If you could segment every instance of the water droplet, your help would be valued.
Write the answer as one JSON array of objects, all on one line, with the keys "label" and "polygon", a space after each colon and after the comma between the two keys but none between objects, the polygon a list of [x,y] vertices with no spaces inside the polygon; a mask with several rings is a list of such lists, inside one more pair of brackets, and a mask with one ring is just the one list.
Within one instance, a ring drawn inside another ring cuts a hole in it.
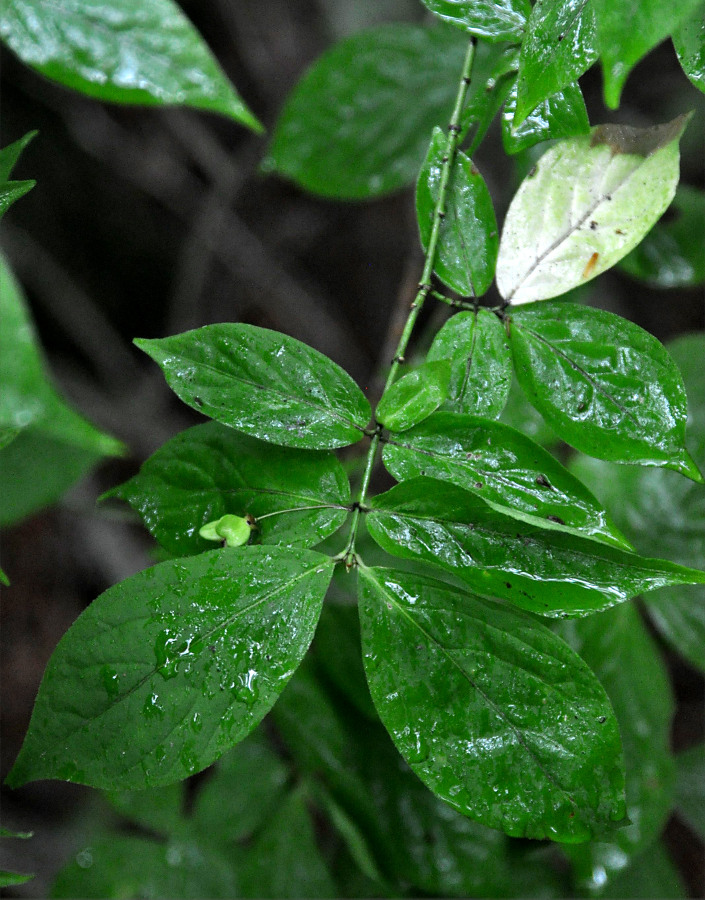
[{"label": "water droplet", "polygon": [[408,762],[417,764],[425,762],[428,758],[430,753],[430,749],[428,743],[421,734],[417,733],[414,735],[416,743],[412,744],[407,754]]},{"label": "water droplet", "polygon": [[89,869],[93,864],[93,855],[90,847],[81,850],[76,856],[75,859],[78,866],[83,869]]},{"label": "water droplet", "polygon": [[198,712],[194,712],[191,723],[192,730],[196,733],[198,733],[202,730],[203,724],[200,714]]},{"label": "water droplet", "polygon": [[103,684],[108,695],[112,700],[116,699],[120,692],[119,677],[117,672],[109,666],[105,665],[101,667],[100,673]]}]

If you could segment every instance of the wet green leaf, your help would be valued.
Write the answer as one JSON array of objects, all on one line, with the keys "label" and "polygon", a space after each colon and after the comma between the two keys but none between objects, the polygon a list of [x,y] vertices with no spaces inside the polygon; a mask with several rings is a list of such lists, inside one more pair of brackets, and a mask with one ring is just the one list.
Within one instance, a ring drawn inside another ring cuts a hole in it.
[{"label": "wet green leaf", "polygon": [[205,897],[226,899],[242,895],[234,871],[232,850],[228,859],[207,847],[186,839],[162,844],[145,838],[128,835],[111,834],[97,839],[78,853],[74,859],[59,872],[51,892],[52,898],[94,898],[98,900],[122,900],[127,897],[164,898],[182,898],[188,900]]},{"label": "wet green leaf", "polygon": [[95,0],[88,6],[74,0],[7,0],[0,14],[0,36],[23,61],[45,76],[66,86],[103,101],[149,105],[185,105],[224,114],[256,131],[262,131],[261,126],[240,99],[205,43],[181,9],[170,0],[151,0],[146,4],[140,0]]},{"label": "wet green leaf", "polygon": [[210,846],[231,845],[250,836],[270,819],[282,799],[285,786],[290,776],[289,769],[274,751],[259,729],[224,755],[216,764],[209,778],[197,793],[193,806],[192,825]]},{"label": "wet green leaf", "polygon": [[269,710],[309,647],[332,571],[331,559],[315,552],[272,547],[251,547],[211,551],[194,558],[171,560],[148,569],[105,591],[78,619],[57,646],[42,681],[26,740],[7,781],[14,787],[36,778],[57,778],[109,789],[137,789],[168,784],[202,769],[248,734]]},{"label": "wet green leaf", "polygon": [[250,850],[242,875],[244,895],[259,898],[327,898],[336,896],[336,890],[324,860],[316,843],[311,817],[306,807],[304,790],[299,789],[291,792],[274,814]]},{"label": "wet green leaf", "polygon": [[402,436],[393,436],[383,449],[383,461],[389,472],[400,482],[422,476],[448,481],[481,497],[494,508],[505,514],[538,526],[595,538],[623,549],[630,546],[593,495],[549,453],[519,432],[503,424],[472,416],[438,413]]},{"label": "wet green leaf", "polygon": [[149,830],[162,834],[169,835],[183,828],[185,824],[184,811],[186,798],[183,783],[177,782],[163,787],[134,791],[113,791],[103,794],[109,804],[120,816]]},{"label": "wet green leaf", "polygon": [[701,839],[705,841],[705,744],[700,743],[680,753],[676,757],[677,770],[676,789],[676,806],[678,812]]},{"label": "wet green leaf", "polygon": [[36,185],[35,180],[11,181],[10,175],[20,155],[29,142],[36,136],[37,132],[33,131],[13,143],[0,150],[0,219],[13,203],[24,195]]},{"label": "wet green leaf", "polygon": [[607,692],[619,724],[625,758],[627,811],[630,824],[616,832],[611,841],[591,843],[570,852],[579,876],[581,888],[596,891],[625,868],[660,835],[672,808],[675,767],[670,748],[670,733],[674,704],[668,672],[656,646],[633,604],[628,603],[599,615],[563,623],[559,632],[595,673]]},{"label": "wet green leaf", "polygon": [[360,573],[360,607],[364,662],[372,696],[382,719],[403,756],[425,784],[463,814],[516,837],[545,838],[570,843],[583,841],[609,830],[624,818],[623,769],[617,724],[607,698],[597,679],[565,643],[528,615],[467,594],[458,594],[441,582],[391,570],[361,568]]},{"label": "wet green leaf", "polygon": [[437,333],[427,355],[428,360],[448,359],[452,366],[449,396],[441,408],[458,413],[468,413],[489,418],[497,418],[506,404],[512,377],[512,364],[506,331],[496,316],[485,308],[479,308],[475,311],[461,311],[452,316]]},{"label": "wet green leaf", "polygon": [[583,452],[602,459],[673,469],[701,483],[703,478],[685,447],[687,400],[682,378],[675,363],[663,346],[651,335],[632,323],[611,313],[582,305],[557,302],[526,307],[511,314],[510,339],[517,377],[527,397],[561,438]]},{"label": "wet green leaf", "polygon": [[696,88],[705,93],[705,40],[703,40],[703,32],[705,28],[705,4],[701,2],[688,18],[684,19],[681,24],[672,34],[673,43],[680,63],[685,73]]},{"label": "wet green leaf", "polygon": [[277,123],[264,168],[274,170],[312,192],[342,199],[360,199],[382,195],[401,188],[415,180],[427,149],[428,135],[436,125],[445,126],[451,114],[457,82],[467,47],[467,37],[446,26],[430,28],[407,24],[383,25],[355,35],[335,45],[315,62],[289,97]]},{"label": "wet green leaf", "polygon": [[603,70],[605,103],[612,109],[617,108],[625,81],[638,61],[659,43],[676,31],[698,8],[703,0],[679,0],[678,4],[666,3],[656,0],[592,0],[597,28],[597,39]]},{"label": "wet green leaf", "polygon": [[560,91],[549,96],[538,105],[518,125],[516,117],[517,87],[516,82],[505,103],[502,118],[502,138],[505,151],[509,154],[514,154],[547,140],[566,138],[587,133],[590,127],[587,112],[581,90],[578,84],[574,82],[568,84]]},{"label": "wet green leaf", "polygon": [[590,280],[615,264],[637,245],[664,212],[673,198],[679,178],[679,139],[687,123],[687,117],[680,117],[667,124],[644,129],[618,125],[605,125],[593,128],[589,134],[566,139],[549,148],[522,183],[511,204],[504,223],[497,263],[497,284],[500,294],[514,305],[554,297]]},{"label": "wet green leaf", "polygon": [[677,189],[670,211],[673,217],[656,225],[643,240],[619,265],[622,270],[656,288],[688,287],[702,284],[705,280],[705,195],[702,190],[681,184]]},{"label": "wet green leaf", "polygon": [[403,432],[424,420],[444,402],[448,395],[451,372],[451,363],[443,359],[426,363],[405,375],[386,390],[377,407],[375,415],[377,420],[388,429],[395,432]]},{"label": "wet green leaf", "polygon": [[471,139],[465,150],[467,156],[472,156],[484,138],[495,116],[499,111],[513,83],[518,65],[518,48],[515,44],[493,43],[479,41],[475,48],[471,80],[468,90],[465,106],[461,114],[461,126],[460,139],[464,140],[466,136],[471,135]]},{"label": "wet green leaf", "polygon": [[549,427],[539,412],[527,400],[515,377],[514,377],[510,386],[507,403],[500,417],[500,421],[520,431],[535,442],[546,448],[552,447],[558,444],[559,439]]},{"label": "wet green leaf", "polygon": [[515,124],[519,125],[537,106],[579,78],[598,59],[594,14],[591,0],[537,0],[529,17],[519,59],[518,91]]},{"label": "wet green leaf", "polygon": [[[493,280],[498,246],[498,229],[491,197],[484,180],[472,161],[465,153],[457,152],[449,182],[444,213],[440,228],[438,247],[433,270],[443,282],[463,296],[480,297],[486,292]],[[427,156],[418,178],[416,197],[417,215],[422,246],[427,249],[433,226],[434,212],[440,189],[447,139],[441,128],[435,128]]]},{"label": "wet green leaf", "polygon": [[520,42],[526,21],[531,9],[529,0],[421,0],[430,11],[443,20],[461,28],[465,31],[488,42],[508,41]]},{"label": "wet green leaf", "polygon": [[543,529],[503,514],[478,497],[449,483],[426,478],[415,478],[371,499],[367,525],[371,536],[385,551],[401,558],[422,560],[452,572],[484,596],[501,597],[522,608],[547,616],[583,616],[607,608],[645,591],[671,584],[705,583],[705,573],[662,560],[644,558],[592,540],[557,531]]},{"label": "wet green leaf", "polygon": [[254,539],[261,543],[305,547],[315,545],[336,530],[345,520],[350,499],[349,483],[341,464],[332,453],[281,448],[243,435],[215,421],[186,430],[169,441],[144,463],[138,475],[107,494],[126,500],[141,516],[146,526],[161,545],[174,555],[188,555],[209,549],[211,545],[198,535],[199,527],[225,514],[252,515],[257,519]]},{"label": "wet green leaf", "polygon": [[228,323],[208,326],[163,339],[151,340],[138,339],[134,342],[161,366],[168,384],[183,401],[205,415],[254,437],[281,445],[309,449],[335,448],[359,441],[370,417],[370,406],[363,393],[347,373],[325,356],[302,342],[278,332],[240,323]]}]

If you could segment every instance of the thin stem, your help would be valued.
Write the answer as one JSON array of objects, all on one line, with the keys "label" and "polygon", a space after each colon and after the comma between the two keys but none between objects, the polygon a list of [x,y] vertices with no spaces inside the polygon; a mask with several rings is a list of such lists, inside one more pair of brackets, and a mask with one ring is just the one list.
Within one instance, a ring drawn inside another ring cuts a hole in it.
[{"label": "thin stem", "polygon": [[[438,196],[434,209],[432,228],[418,291],[411,305],[385,384],[382,397],[395,381],[399,367],[402,363],[415,325],[424,303],[432,289],[431,280],[434,268],[440,235],[441,224],[445,214],[446,195],[457,150],[461,128],[461,117],[470,83],[475,53],[476,40],[474,35],[470,41],[463,65],[455,103],[449,125],[442,165]],[[380,440],[381,429],[377,428],[371,440],[358,500],[354,508],[348,545],[338,558],[344,559],[347,569],[351,568],[355,561],[355,544],[360,515],[366,498]]]},{"label": "thin stem", "polygon": [[429,293],[430,296],[439,301],[454,308],[466,309],[467,310],[475,310],[477,307],[477,302],[453,298],[447,296],[435,290],[431,290]]}]

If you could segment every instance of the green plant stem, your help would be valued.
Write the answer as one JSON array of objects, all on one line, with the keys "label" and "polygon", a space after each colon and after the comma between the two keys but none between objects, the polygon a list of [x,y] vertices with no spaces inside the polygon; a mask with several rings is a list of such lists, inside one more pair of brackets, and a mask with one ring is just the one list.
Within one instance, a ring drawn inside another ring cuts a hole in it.
[{"label": "green plant stem", "polygon": [[[424,265],[417,293],[411,305],[384,387],[382,397],[395,381],[399,367],[404,361],[405,355],[413,330],[426,298],[432,290],[431,282],[440,234],[441,223],[445,215],[446,196],[459,141],[461,116],[470,82],[475,53],[476,39],[472,36],[464,61],[454,107],[450,120],[443,159],[438,197],[434,210],[432,229],[426,252]],[[346,568],[350,569],[355,562],[355,545],[360,516],[363,509],[381,437],[381,428],[378,426],[371,440],[358,500],[354,507],[347,547],[337,558],[345,561]]]}]

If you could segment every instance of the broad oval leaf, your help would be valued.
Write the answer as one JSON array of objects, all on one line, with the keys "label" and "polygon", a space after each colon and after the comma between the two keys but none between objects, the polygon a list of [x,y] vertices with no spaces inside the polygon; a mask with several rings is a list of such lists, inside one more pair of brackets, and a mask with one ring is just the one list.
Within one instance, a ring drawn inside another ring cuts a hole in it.
[{"label": "broad oval leaf", "polygon": [[467,413],[494,419],[500,415],[507,401],[512,379],[512,363],[506,331],[499,319],[487,309],[479,307],[474,311],[461,311],[452,316],[437,333],[427,355],[428,361],[448,359],[451,364],[450,394],[441,409],[461,413]]},{"label": "broad oval leaf", "polygon": [[665,215],[670,217],[659,222],[633,251],[620,262],[620,268],[632,276],[654,287],[665,288],[697,286],[705,282],[705,195],[701,189],[679,184],[672,205]]},{"label": "broad oval leaf", "polygon": [[420,560],[436,565],[454,574],[484,596],[501,597],[529,611],[548,616],[584,616],[610,607],[640,593],[667,585],[705,583],[705,573],[664,560],[648,559],[601,543],[562,532],[545,530],[503,514],[476,496],[449,483],[426,478],[417,478],[405,482],[372,499],[366,521],[370,535],[385,551],[397,557]]},{"label": "broad oval leaf", "polygon": [[[484,180],[470,158],[462,152],[457,152],[450,176],[446,197],[444,216],[441,220],[434,271],[443,282],[463,296],[480,297],[486,292],[493,280],[498,246],[498,230],[492,200]],[[427,156],[419,176],[416,195],[417,215],[422,246],[427,249],[433,228],[434,213],[440,190],[447,140],[441,128],[435,128]]]},{"label": "broad oval leaf", "polygon": [[619,105],[622,89],[627,78],[638,61],[657,45],[676,31],[701,6],[702,0],[680,0],[676,3],[664,3],[659,0],[639,0],[638,4],[627,0],[591,0],[595,13],[598,43],[603,71],[605,104],[614,110]]},{"label": "broad oval leaf", "polygon": [[589,669],[565,643],[531,617],[497,603],[458,592],[432,579],[391,570],[360,568],[360,608],[364,663],[373,699],[383,721],[403,756],[425,784],[463,814],[515,837],[556,840],[569,843],[585,841],[611,829],[624,818],[624,775],[618,726],[604,690]]},{"label": "broad oval leaf", "polygon": [[263,168],[279,172],[310,191],[329,197],[356,199],[378,196],[404,187],[415,179],[427,148],[427,137],[435,125],[445,125],[450,117],[458,79],[467,48],[467,38],[449,27],[426,28],[408,24],[390,24],[371,29],[343,40],[317,60],[292,92],[279,118]]},{"label": "broad oval leaf", "polygon": [[507,425],[472,416],[438,413],[400,437],[393,436],[383,449],[383,461],[389,472],[399,481],[425,476],[450,482],[477,495],[501,512],[543,528],[550,528],[600,540],[623,549],[633,549],[615,526],[607,512],[585,486],[557,461],[552,455],[530,439]]},{"label": "broad oval leaf", "polygon": [[436,16],[486,41],[492,42],[505,41],[520,42],[526,21],[531,9],[529,0],[422,0],[425,6]]},{"label": "broad oval leaf", "polygon": [[696,88],[705,93],[705,42],[703,38],[703,31],[705,27],[705,3],[701,2],[700,6],[673,32],[672,39],[679,61],[686,75]]},{"label": "broad oval leaf", "polygon": [[175,555],[187,555],[212,549],[212,545],[198,535],[200,527],[227,514],[254,516],[257,521],[253,537],[257,542],[302,547],[313,546],[335,531],[345,521],[350,501],[350,486],[342,465],[332,453],[281,448],[243,435],[218,423],[212,422],[186,430],[169,441],[144,463],[139,474],[107,494],[125,500],[139,513],[150,532],[165,549]]},{"label": "broad oval leaf", "polygon": [[370,405],[353,379],[330,359],[302,342],[281,333],[242,323],[230,323],[208,326],[163,339],[134,341],[159,364],[169,385],[184,402],[213,419],[259,439],[282,445],[307,449],[323,449],[343,446],[359,441],[371,415]]},{"label": "broad oval leaf", "polygon": [[395,432],[402,432],[421,422],[437,409],[447,399],[452,366],[448,360],[429,361],[405,375],[387,389],[378,404],[375,415],[377,420],[388,429]]},{"label": "broad oval leaf", "polygon": [[594,842],[570,851],[583,887],[598,890],[615,875],[658,838],[672,809],[675,768],[670,748],[670,735],[674,706],[668,672],[656,646],[633,603],[627,603],[601,614],[563,623],[558,631],[594,672],[607,692],[619,724],[625,758],[627,813],[630,824],[616,832],[609,842]]},{"label": "broad oval leaf", "polygon": [[561,438],[576,448],[596,457],[619,462],[671,468],[698,482],[704,480],[685,447],[687,400],[682,378],[674,361],[657,339],[628,320],[599,309],[568,303],[536,304],[513,313],[510,322],[510,340],[517,377],[529,400]]},{"label": "broad oval leaf", "polygon": [[595,19],[591,0],[537,0],[529,17],[519,59],[517,102],[515,125],[521,124],[531,111],[544,101],[578,79],[597,59]]},{"label": "broad oval leaf", "polygon": [[88,4],[78,0],[7,0],[0,13],[0,35],[22,60],[45,76],[75,90],[104,101],[149,105],[181,104],[223,114],[256,131],[261,131],[262,127],[237,94],[204,41],[176,3],[171,0],[92,0]]},{"label": "broad oval leaf", "polygon": [[497,284],[500,295],[515,305],[554,297],[590,280],[615,264],[637,245],[671,203],[679,177],[679,139],[689,118],[682,116],[667,124],[644,129],[618,125],[605,125],[592,129],[590,133],[561,141],[546,152],[522,183],[509,208],[501,237],[497,265]]},{"label": "broad oval leaf", "polygon": [[502,138],[505,151],[509,154],[514,154],[547,140],[566,138],[587,133],[590,129],[587,111],[581,90],[577,83],[573,82],[565,86],[562,90],[551,95],[538,105],[518,125],[516,115],[517,88],[516,82],[505,103],[502,118]]},{"label": "broad oval leaf", "polygon": [[170,784],[204,768],[248,734],[270,709],[309,647],[334,566],[329,558],[313,551],[266,547],[215,550],[193,558],[173,560],[156,565],[109,589],[91,604],[62,638],[45,672],[25,741],[7,782],[15,787],[33,779],[56,778],[108,789],[135,789]]}]

